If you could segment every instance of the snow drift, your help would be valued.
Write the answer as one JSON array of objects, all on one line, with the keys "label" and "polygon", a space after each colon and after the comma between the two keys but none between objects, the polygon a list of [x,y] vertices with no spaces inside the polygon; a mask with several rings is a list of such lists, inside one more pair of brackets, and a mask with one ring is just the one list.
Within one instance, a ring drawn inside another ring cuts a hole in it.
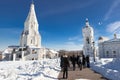
[{"label": "snow drift", "polygon": [[118,58],[114,58],[116,59],[102,59],[98,60],[94,63],[93,61],[91,64],[91,68],[97,72],[101,74],[107,78],[113,80],[120,80],[120,59]]},{"label": "snow drift", "polygon": [[43,59],[45,60],[35,61],[23,61],[25,62],[19,61],[14,61],[16,62],[10,61],[6,61],[0,62],[0,80],[57,80],[57,78],[59,74],[60,70],[59,63],[59,59]]}]

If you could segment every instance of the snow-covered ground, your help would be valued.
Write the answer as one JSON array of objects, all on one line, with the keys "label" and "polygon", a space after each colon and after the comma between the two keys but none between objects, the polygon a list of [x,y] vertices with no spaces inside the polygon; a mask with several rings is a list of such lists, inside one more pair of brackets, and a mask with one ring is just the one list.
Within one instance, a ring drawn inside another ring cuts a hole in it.
[{"label": "snow-covered ground", "polygon": [[0,80],[57,80],[57,78],[59,74],[60,70],[59,63],[59,59],[42,59],[44,60],[36,61],[27,61],[21,62],[23,61],[13,61],[15,62],[11,61],[4,61],[0,62]]},{"label": "snow-covered ground", "polygon": [[[0,80],[58,80],[57,78],[59,74],[60,70],[59,61],[61,60],[57,59],[42,59],[44,60],[36,61],[1,61],[0,64]],[[97,62],[92,62],[91,64],[91,68],[97,72],[101,73],[101,74],[109,79],[114,80],[120,80],[120,59],[101,59],[99,60],[95,61]]]},{"label": "snow-covered ground", "polygon": [[91,64],[91,68],[97,72],[101,73],[102,75],[109,79],[114,80],[120,80],[120,58],[112,59],[108,58],[106,59],[102,59],[98,60],[94,63],[93,61]]}]

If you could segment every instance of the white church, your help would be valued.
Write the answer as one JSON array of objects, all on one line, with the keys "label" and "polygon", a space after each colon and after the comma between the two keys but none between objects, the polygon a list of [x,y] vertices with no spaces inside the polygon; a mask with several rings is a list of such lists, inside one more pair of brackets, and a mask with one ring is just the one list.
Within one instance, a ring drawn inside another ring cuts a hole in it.
[{"label": "white church", "polygon": [[39,25],[37,19],[35,11],[35,7],[33,2],[32,1],[28,15],[24,23],[24,29],[21,34],[20,39],[20,46],[8,46],[8,47],[3,53],[3,60],[24,60],[22,61],[27,60],[38,60],[44,58],[54,58],[58,56],[58,52],[57,52],[51,49],[45,48],[44,49],[41,45],[41,36],[38,29],[39,29]]},{"label": "white church", "polygon": [[106,38],[108,37],[102,37],[104,36],[99,37],[98,42],[98,49],[96,49],[95,45],[94,36],[94,32],[93,28],[89,25],[89,22],[87,18],[86,20],[86,24],[84,28],[82,29],[83,37],[84,44],[83,45],[83,54],[86,56],[94,57],[94,60],[96,56],[100,58],[119,58],[120,56],[120,39],[119,37],[118,39],[116,34],[114,34],[114,38],[112,39]]}]

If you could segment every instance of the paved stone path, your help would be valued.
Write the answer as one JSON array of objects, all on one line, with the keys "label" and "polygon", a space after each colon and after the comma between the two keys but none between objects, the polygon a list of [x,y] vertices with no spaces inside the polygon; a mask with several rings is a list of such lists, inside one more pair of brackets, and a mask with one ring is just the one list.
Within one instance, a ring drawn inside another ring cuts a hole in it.
[{"label": "paved stone path", "polygon": [[60,72],[59,77],[58,75],[58,80],[109,80],[105,78],[101,75],[95,72],[88,68],[85,68],[80,71],[80,70],[78,67],[74,72],[71,67],[70,69],[69,67],[68,75],[68,79],[64,79],[62,78],[63,76],[63,72]]}]

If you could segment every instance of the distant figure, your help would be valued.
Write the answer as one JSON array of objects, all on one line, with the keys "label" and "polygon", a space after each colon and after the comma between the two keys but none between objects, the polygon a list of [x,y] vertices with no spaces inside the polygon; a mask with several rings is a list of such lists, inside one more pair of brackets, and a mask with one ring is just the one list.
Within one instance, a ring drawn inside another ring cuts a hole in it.
[{"label": "distant figure", "polygon": [[87,67],[90,68],[90,64],[89,55],[86,56]]},{"label": "distant figure", "polygon": [[63,66],[62,64],[63,68],[63,78],[66,78],[67,80],[68,76],[68,72],[69,62],[67,55],[64,55],[63,58]]},{"label": "distant figure", "polygon": [[86,66],[86,59],[83,53],[82,58],[82,63],[84,69]]},{"label": "distant figure", "polygon": [[72,60],[73,70],[75,70],[76,66],[75,67],[76,62],[76,58],[74,54],[72,57]]},{"label": "distant figure", "polygon": [[82,56],[79,56],[79,57],[78,61],[80,70],[82,70]]},{"label": "distant figure", "polygon": [[70,56],[70,61],[72,64],[72,56]]},{"label": "distant figure", "polygon": [[60,66],[62,70],[63,62],[63,55],[61,55],[60,60]]},{"label": "distant figure", "polygon": [[78,67],[80,67],[79,59],[80,57],[78,54],[76,60]]}]

